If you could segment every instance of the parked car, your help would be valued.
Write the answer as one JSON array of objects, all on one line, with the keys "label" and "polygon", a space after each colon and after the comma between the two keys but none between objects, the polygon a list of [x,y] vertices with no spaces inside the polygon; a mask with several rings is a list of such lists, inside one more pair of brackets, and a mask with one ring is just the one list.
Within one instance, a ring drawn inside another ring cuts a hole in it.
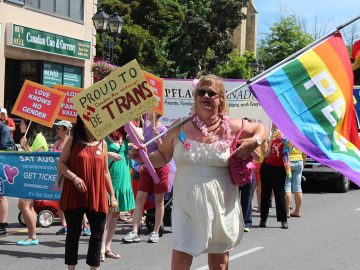
[{"label": "parked car", "polygon": [[331,168],[324,165],[316,161],[309,157],[307,157],[303,172],[303,176],[305,177],[307,181],[311,181],[311,179],[330,181],[332,182],[336,191],[340,193],[347,193],[350,187],[350,180],[345,176]]}]

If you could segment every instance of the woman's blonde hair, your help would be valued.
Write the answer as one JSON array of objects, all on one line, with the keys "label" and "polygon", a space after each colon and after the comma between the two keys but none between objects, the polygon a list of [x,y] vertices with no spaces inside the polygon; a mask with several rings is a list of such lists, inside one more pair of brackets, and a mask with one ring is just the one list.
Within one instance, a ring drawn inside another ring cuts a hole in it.
[{"label": "woman's blonde hair", "polygon": [[214,86],[215,90],[219,96],[220,100],[219,111],[219,113],[228,113],[228,104],[225,92],[225,89],[224,84],[222,78],[212,74],[208,74],[200,77],[195,89],[194,94],[194,108],[196,108],[196,104],[197,90],[202,87],[200,86],[206,85],[210,85]]}]

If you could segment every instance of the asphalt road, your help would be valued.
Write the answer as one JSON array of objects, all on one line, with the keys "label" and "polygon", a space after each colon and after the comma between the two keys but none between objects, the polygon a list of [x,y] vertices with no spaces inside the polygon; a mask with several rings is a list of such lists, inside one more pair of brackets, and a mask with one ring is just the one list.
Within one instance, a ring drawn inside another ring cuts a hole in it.
[{"label": "asphalt road", "polygon": [[[254,213],[254,226],[250,233],[246,233],[240,245],[230,253],[231,257],[230,269],[255,270],[273,269],[280,270],[296,269],[306,270],[311,269],[322,270],[337,269],[346,270],[360,269],[359,247],[360,243],[360,190],[352,190],[345,194],[332,193],[331,189],[326,190],[318,186],[313,186],[304,193],[303,216],[300,218],[290,218],[288,230],[282,230],[274,215],[276,209],[272,208],[272,214],[267,222],[268,228],[258,228],[259,215]],[[47,269],[66,269],[64,263],[64,236],[58,236],[54,234],[59,228],[58,224],[48,228],[38,228],[39,246],[25,247],[16,246],[16,241],[26,238],[26,230],[17,221],[17,200],[10,197],[9,235],[0,239],[0,269],[32,270]],[[149,270],[170,269],[171,251],[171,228],[166,228],[166,232],[158,244],[148,244],[146,235],[142,234],[143,242],[136,244],[122,244],[121,237],[131,229],[130,225],[119,222],[113,244],[113,250],[119,252],[123,257],[118,260],[108,259],[100,266],[108,270],[115,269],[125,269],[130,270],[145,269]],[[88,237],[82,236],[80,241],[78,269],[88,269],[85,263]],[[194,259],[192,269],[206,269],[207,259],[206,255],[202,255]],[[145,234],[147,229],[142,229]]]}]

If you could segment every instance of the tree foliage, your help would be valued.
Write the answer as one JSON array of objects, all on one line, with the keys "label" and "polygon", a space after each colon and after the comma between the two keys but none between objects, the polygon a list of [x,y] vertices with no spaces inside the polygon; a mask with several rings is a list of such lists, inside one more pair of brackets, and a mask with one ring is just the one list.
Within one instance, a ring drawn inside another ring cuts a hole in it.
[{"label": "tree foliage", "polygon": [[224,78],[230,78],[237,79],[235,78],[246,79],[250,79],[255,75],[252,69],[251,64],[255,62],[256,59],[253,52],[245,51],[241,57],[239,52],[236,48],[232,53],[230,53],[228,57],[228,61],[223,65],[217,67],[215,71],[216,74]]},{"label": "tree foliage", "polygon": [[276,64],[287,57],[309,44],[314,40],[311,35],[302,31],[301,27],[296,18],[294,14],[286,17],[282,17],[279,21],[274,23],[274,26],[270,28],[270,33],[260,42],[260,46],[258,48],[258,57],[261,62],[268,68]]},{"label": "tree foliage", "polygon": [[[133,59],[137,59],[141,66],[146,70],[162,77],[189,78],[194,77],[201,73],[214,72],[221,65],[227,61],[228,56],[234,49],[231,37],[232,32],[241,22],[244,17],[241,11],[242,7],[246,6],[247,0],[144,0],[130,1],[104,0],[100,6],[110,15],[117,11],[125,22],[123,30],[117,39],[112,62],[117,65],[122,65]],[[97,55],[101,55],[105,49],[104,44],[106,39],[102,37],[102,43],[98,38],[97,49]],[[114,37],[108,37],[111,41]]]}]

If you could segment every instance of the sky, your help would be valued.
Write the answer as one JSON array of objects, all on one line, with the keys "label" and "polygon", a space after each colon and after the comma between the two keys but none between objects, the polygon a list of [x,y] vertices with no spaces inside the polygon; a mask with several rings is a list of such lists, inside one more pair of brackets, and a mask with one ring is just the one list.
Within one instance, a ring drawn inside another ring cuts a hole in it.
[{"label": "sky", "polygon": [[[299,18],[303,25],[306,25],[307,32],[312,34],[314,31],[314,26],[317,25],[318,29],[322,29],[323,35],[329,33],[337,27],[360,15],[360,0],[282,0],[252,0],[258,12],[258,40],[263,39],[271,26],[279,19],[279,10],[285,10],[289,14],[294,14]],[[360,18],[356,24],[360,36]],[[347,26],[344,30],[345,34],[350,31]],[[315,23],[315,18],[317,18],[317,23]]]}]

